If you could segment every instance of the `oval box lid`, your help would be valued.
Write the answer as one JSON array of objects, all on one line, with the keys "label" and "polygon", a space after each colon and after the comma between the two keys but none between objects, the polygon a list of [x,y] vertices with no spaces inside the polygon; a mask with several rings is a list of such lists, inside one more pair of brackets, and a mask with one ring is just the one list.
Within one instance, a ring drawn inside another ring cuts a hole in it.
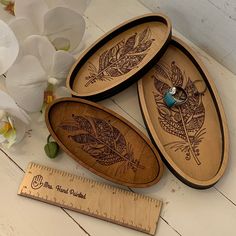
[{"label": "oval box lid", "polygon": [[171,37],[171,25],[170,21],[166,16],[159,14],[148,14],[133,19],[126,22],[113,29],[99,39],[80,56],[72,68],[67,78],[67,86],[73,96],[97,101],[113,95],[136,81],[146,72],[150,69],[154,62],[158,60],[164,52]]},{"label": "oval box lid", "polygon": [[52,136],[65,152],[83,166],[94,173],[116,183],[132,187],[146,187],[157,183],[162,175],[163,169],[163,165],[160,157],[157,151],[149,139],[143,134],[132,124],[117,114],[95,103],[76,98],[63,98],[57,100],[50,104],[46,112],[46,124]]},{"label": "oval box lid", "polygon": [[[181,180],[188,185],[195,188],[208,188],[215,184],[222,176],[224,172],[228,161],[229,147],[228,132],[226,119],[218,93],[212,80],[205,67],[192,50],[179,39],[173,38],[163,56],[153,67],[138,83],[139,98],[145,122],[154,143],[162,154],[163,160],[174,174]],[[184,104],[169,108],[166,104],[163,99],[168,89],[174,86],[178,86],[183,88],[187,94],[187,100]],[[206,92],[202,93],[206,88]]]}]

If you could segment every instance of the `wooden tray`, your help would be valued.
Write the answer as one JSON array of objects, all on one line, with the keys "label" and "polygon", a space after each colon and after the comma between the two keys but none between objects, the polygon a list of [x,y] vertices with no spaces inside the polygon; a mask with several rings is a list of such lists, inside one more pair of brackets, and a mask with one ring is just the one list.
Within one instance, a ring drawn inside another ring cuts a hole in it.
[{"label": "wooden tray", "polygon": [[[172,172],[181,180],[188,185],[195,188],[206,188],[210,187],[216,183],[224,173],[228,160],[229,144],[226,120],[222,105],[213,81],[202,63],[191,49],[179,39],[173,38],[169,45],[167,50],[163,56],[143,78],[139,81],[138,86],[139,97],[142,110],[145,121],[153,141],[161,153],[164,161]],[[163,96],[167,89],[174,85],[184,87],[188,95],[188,99],[186,103],[178,107],[168,108],[163,101]],[[207,85],[207,89],[204,95],[194,94],[197,90],[202,92]],[[201,81],[192,82],[197,80]]]},{"label": "wooden tray", "polygon": [[94,173],[116,183],[132,187],[146,187],[154,184],[158,182],[163,172],[163,165],[160,157],[157,151],[148,138],[129,122],[117,114],[95,103],[76,98],[63,98],[55,101],[49,106],[46,112],[46,123],[50,133],[63,150],[80,164]]},{"label": "wooden tray", "polygon": [[169,20],[166,16],[158,14],[148,14],[128,21],[111,30],[101,38],[97,40],[94,44],[83,53],[72,68],[67,79],[67,86],[70,90],[73,96],[97,101],[113,95],[134,82],[142,76],[165,51],[167,44],[171,37],[171,24]]}]

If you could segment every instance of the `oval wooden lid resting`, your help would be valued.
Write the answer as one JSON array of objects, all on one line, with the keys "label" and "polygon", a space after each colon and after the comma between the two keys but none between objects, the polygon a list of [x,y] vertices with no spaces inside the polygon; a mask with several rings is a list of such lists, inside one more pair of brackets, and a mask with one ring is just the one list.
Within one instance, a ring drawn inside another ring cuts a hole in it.
[{"label": "oval wooden lid resting", "polygon": [[72,68],[67,79],[67,86],[73,96],[87,99],[97,101],[113,95],[134,82],[142,76],[150,67],[153,63],[159,59],[166,49],[167,44],[171,37],[171,24],[169,20],[166,16],[159,14],[148,14],[133,19],[126,22],[113,29],[99,39],[80,56]]},{"label": "oval wooden lid resting", "polygon": [[139,131],[135,126],[117,114],[95,103],[76,98],[63,98],[54,101],[48,108],[46,112],[46,123],[50,133],[55,140],[66,153],[87,169],[98,175],[116,183],[132,187],[146,187],[157,183],[162,175],[163,169],[163,165],[160,157],[156,149],[146,136]]},{"label": "oval wooden lid resting", "polygon": [[[143,78],[139,81],[138,86],[139,97],[143,115],[151,137],[159,150],[162,154],[162,158],[172,172],[181,180],[188,185],[195,188],[207,188],[212,186],[220,179],[224,172],[228,161],[229,145],[227,124],[226,119],[221,102],[214,84],[206,69],[202,63],[191,49],[179,39],[173,38],[163,56]],[[163,96],[167,89],[173,86],[180,86],[184,88],[188,95],[188,99],[186,103],[177,107],[168,108],[163,101]],[[207,85],[207,91],[202,95],[195,91],[201,92],[205,89]]]}]

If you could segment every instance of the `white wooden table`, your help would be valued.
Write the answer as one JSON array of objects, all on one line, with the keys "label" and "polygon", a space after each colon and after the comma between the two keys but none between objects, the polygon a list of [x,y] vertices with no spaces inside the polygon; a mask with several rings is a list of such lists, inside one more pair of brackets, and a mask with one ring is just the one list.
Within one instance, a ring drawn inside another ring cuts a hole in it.
[{"label": "white wooden table", "polygon": [[[38,122],[39,114],[31,114],[32,120],[31,131],[20,144],[9,150],[1,150],[0,155],[0,235],[44,236],[77,235],[86,236],[84,235],[100,236],[109,235],[136,236],[145,234],[84,215],[36,201],[18,196],[17,191],[25,170],[29,162],[33,161],[41,164],[68,171],[75,174],[85,176],[103,182],[109,182],[94,175],[79,165],[65,154],[61,153],[54,161],[45,156],[43,149],[48,132],[44,123]],[[141,192],[164,201],[156,235],[165,236],[175,236],[179,235],[186,236],[236,236],[236,189],[235,185],[236,179],[236,148],[233,144],[236,137],[236,110],[234,98],[236,93],[236,76],[229,71],[200,49],[174,31],[174,35],[181,37],[195,50],[206,66],[214,79],[223,103],[228,121],[230,133],[230,159],[228,167],[224,176],[215,186],[207,190],[195,190],[183,184],[166,168],[164,175],[160,182],[152,187],[140,190],[132,189],[136,192]],[[87,24],[86,34],[83,41],[83,50],[104,33],[123,21],[150,11],[135,0],[93,0],[91,4],[85,13]],[[147,134],[140,111],[135,84],[122,92],[100,103],[123,116],[134,124],[142,131]]]}]

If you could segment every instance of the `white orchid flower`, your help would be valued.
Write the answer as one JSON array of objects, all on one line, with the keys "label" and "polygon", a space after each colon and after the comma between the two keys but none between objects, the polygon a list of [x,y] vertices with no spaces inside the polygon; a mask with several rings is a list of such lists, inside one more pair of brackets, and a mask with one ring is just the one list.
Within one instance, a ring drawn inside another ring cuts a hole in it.
[{"label": "white orchid flower", "polygon": [[76,48],[77,48],[83,36],[85,29],[85,20],[81,15],[87,6],[90,1],[86,0],[15,0],[15,4],[14,11],[16,17],[9,22],[9,26],[11,27],[20,43],[24,41],[28,36],[33,35],[39,35],[46,36],[55,47],[57,49],[67,50],[71,52]]},{"label": "white orchid flower", "polygon": [[76,11],[80,13],[81,14],[83,14],[86,9],[90,3],[92,1],[90,0],[45,0],[46,3],[49,8],[51,9],[58,6],[62,6],[67,7]]},{"label": "white orchid flower", "polygon": [[15,143],[21,141],[24,136],[25,133],[29,123],[29,116],[20,108],[19,108],[15,102],[9,95],[2,91],[0,91],[0,143],[4,144],[9,148]]},{"label": "white orchid flower", "polygon": [[14,34],[7,24],[0,20],[0,74],[4,74],[8,69],[14,62],[18,54],[19,50],[19,46],[16,38]]},{"label": "white orchid flower", "polygon": [[[53,98],[52,90],[55,84],[62,84],[67,76],[69,70],[75,61],[74,57],[69,53],[62,50],[57,51],[45,36],[33,35],[28,37],[22,44],[21,49],[21,54],[15,64],[8,70],[6,78],[6,86],[7,90],[19,106],[29,112],[40,111],[44,102],[49,103]],[[46,94],[46,99],[45,96],[45,91],[52,94]]]}]

